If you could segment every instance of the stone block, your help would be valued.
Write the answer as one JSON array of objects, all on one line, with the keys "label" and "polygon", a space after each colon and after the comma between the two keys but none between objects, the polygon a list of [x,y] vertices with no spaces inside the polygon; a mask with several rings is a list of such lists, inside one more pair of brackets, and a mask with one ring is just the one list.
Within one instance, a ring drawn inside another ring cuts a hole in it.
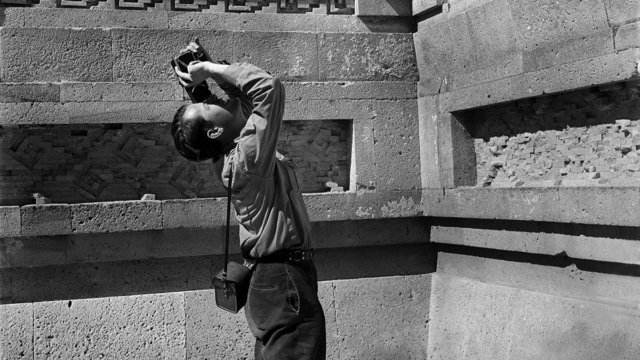
[{"label": "stone block", "polygon": [[[125,295],[169,292],[210,289],[213,276],[223,268],[224,260],[224,255],[211,257],[202,256],[196,257],[137,260],[126,262],[122,265],[124,274],[123,285],[123,291]],[[237,261],[238,255],[231,260]]]},{"label": "stone block", "polygon": [[415,243],[411,244],[396,244],[385,246],[365,246],[331,249],[317,249],[315,261],[318,272],[318,279],[323,280],[338,280],[368,278],[373,278],[387,276],[400,276],[426,274],[435,271],[436,257],[431,245],[424,243]]},{"label": "stone block", "polygon": [[551,0],[535,0],[533,1],[510,1],[511,14],[515,33],[517,37],[517,43],[523,51],[530,51],[539,46],[557,42],[559,38],[565,40],[580,38],[595,33],[601,32],[609,29],[606,8],[601,0],[590,0],[586,1],[574,0],[559,2]]},{"label": "stone block", "polygon": [[77,204],[71,205],[73,233],[117,232],[126,231],[153,230],[162,228],[162,209],[160,201],[120,201],[116,202],[108,202]]},{"label": "stone block", "polygon": [[356,118],[361,119],[372,119],[375,115],[371,106],[371,100],[303,100],[299,101],[294,100],[290,101],[286,101],[285,107],[284,120],[319,120],[352,119]]},{"label": "stone block", "polygon": [[23,267],[36,266],[57,265],[65,263],[65,248],[66,236],[41,236],[32,238],[28,237],[6,238],[2,239],[3,244],[0,248],[0,267]]},{"label": "stone block", "polygon": [[182,88],[176,83],[65,83],[61,84],[60,97],[60,101],[65,102],[132,102],[136,101],[145,102],[172,101],[183,101]]},{"label": "stone block", "polygon": [[558,358],[567,359],[608,358],[633,359],[640,350],[638,343],[640,336],[637,324],[638,310],[607,304],[554,296],[512,288],[487,284],[464,279],[443,277],[435,275],[432,290],[428,353],[436,358],[477,359],[514,358],[523,359]]},{"label": "stone block", "polygon": [[23,358],[28,359],[33,358],[34,354],[33,337],[34,332],[33,315],[33,304],[10,304],[8,305],[0,305],[0,359],[4,360],[17,359]]},{"label": "stone block", "polygon": [[27,26],[53,28],[139,28],[162,29],[168,27],[168,13],[160,11],[144,11],[112,10],[100,9],[101,11],[90,12],[67,8],[29,8],[24,10],[24,21]]},{"label": "stone block", "polygon": [[55,235],[67,234],[71,233],[71,209],[68,205],[52,204],[46,204],[42,205],[29,205],[20,207],[21,219],[21,236],[39,236],[44,235],[48,236]]},{"label": "stone block", "polygon": [[46,102],[22,102],[18,103],[0,103],[0,125],[18,125],[41,124],[51,124],[56,125],[69,123],[69,114],[67,114],[63,105],[58,103]]},{"label": "stone block", "polygon": [[334,292],[335,284],[331,281],[318,282],[318,295],[325,317],[327,344],[326,351],[327,349],[327,359],[339,359],[339,347],[340,337],[338,331]]},{"label": "stone block", "polygon": [[[638,226],[640,217],[640,196],[638,188],[618,188],[594,187],[592,188],[530,188],[500,189],[462,188],[449,190],[439,199],[435,193],[427,193],[428,211],[427,216],[458,217],[493,219],[560,222],[623,226]],[[623,212],[615,211],[621,208],[627,209]]]},{"label": "stone block", "polygon": [[60,101],[60,86],[56,84],[26,83],[0,83],[0,102],[5,103],[28,102],[56,102]]},{"label": "stone block", "polygon": [[[217,227],[226,225],[226,210],[227,198],[208,198],[206,199],[169,200],[162,202],[163,223],[163,228],[206,228]],[[232,223],[237,224],[235,217],[235,211],[232,211],[232,215],[231,219]]]},{"label": "stone block", "polygon": [[148,257],[147,246],[148,231],[132,231],[130,232],[84,234],[76,234],[67,236],[66,247],[66,262],[70,264],[73,263],[84,263],[144,259]]},{"label": "stone block", "polygon": [[367,190],[372,191],[377,189],[378,178],[375,165],[376,163],[374,129],[374,120],[366,119],[368,120],[357,120],[353,122],[353,140],[352,149],[350,190]]},{"label": "stone block", "polygon": [[599,57],[614,52],[614,43],[611,28],[606,30],[590,34],[586,36],[550,43],[536,47],[532,50],[523,52],[522,56],[523,68],[525,72],[531,72],[564,64],[576,62],[581,60]]},{"label": "stone block", "polygon": [[234,54],[237,54],[237,60],[251,63],[284,80],[307,81],[318,81],[318,61],[317,38],[316,34],[310,33],[288,32],[248,32],[243,31],[234,33],[233,39],[234,43]]},{"label": "stone block", "polygon": [[476,185],[476,172],[475,149],[473,140],[468,130],[463,123],[464,120],[451,114],[440,114],[437,119],[438,123],[437,127],[438,131],[438,158],[442,185],[447,188],[462,186]]},{"label": "stone block", "polygon": [[355,12],[356,16],[412,16],[412,0],[407,0],[355,0]]},{"label": "stone block", "polygon": [[318,35],[318,60],[320,64],[320,81],[340,80],[401,81],[417,81],[419,76],[412,36],[408,34],[355,34],[326,33]]},{"label": "stone block", "polygon": [[347,358],[372,359],[392,357],[399,358],[427,358],[427,338],[429,337],[430,275],[409,276],[351,280],[334,282],[335,304],[337,316],[337,331],[341,340],[339,344],[341,357]]},{"label": "stone block", "polygon": [[[226,229],[224,227],[206,228],[187,228],[167,229],[150,232],[148,249],[150,258],[186,257],[224,254],[225,238]],[[238,234],[237,224],[230,229],[230,252],[235,253],[239,253]]]},{"label": "stone block", "polygon": [[[452,30],[452,26],[457,22],[464,22],[467,20],[455,18],[450,21],[435,24],[425,20],[426,25],[422,26],[420,30],[414,34],[414,39],[417,65],[419,70],[420,77],[418,85],[418,96],[421,97],[447,92],[449,88],[451,79],[451,73],[454,66],[466,57],[466,61],[473,58],[473,54],[466,52],[470,48],[471,40],[469,31],[463,31],[456,35]],[[456,46],[450,45],[455,35]]]},{"label": "stone block", "polygon": [[[627,49],[640,47],[640,22],[636,22],[619,27],[615,35],[615,50],[618,51],[626,50]],[[640,8],[640,6],[636,7]]]},{"label": "stone block", "polygon": [[7,27],[25,27],[24,16],[24,8],[20,7],[5,7],[0,14],[0,25]]},{"label": "stone block", "polygon": [[640,18],[640,8],[636,0],[603,0],[604,4],[606,8],[608,19],[612,26],[618,26],[622,25],[628,21]]},{"label": "stone block", "polygon": [[357,222],[351,221],[318,221],[312,223],[312,246],[317,249],[322,248],[336,248],[357,246],[359,243],[359,235]]},{"label": "stone block", "polygon": [[7,304],[12,303],[12,277],[13,269],[7,268],[0,268],[0,304]]},{"label": "stone block", "polygon": [[404,191],[380,191],[378,199],[382,218],[404,218],[409,217],[422,216],[423,212],[422,194],[421,190],[408,190]]},{"label": "stone block", "polygon": [[26,82],[97,81],[112,81],[111,35],[109,30],[102,29],[56,28],[41,29],[37,28],[9,28],[5,27],[0,30],[0,36],[3,46],[0,60],[2,77],[2,82]]},{"label": "stone block", "polygon": [[418,98],[419,130],[420,150],[421,172],[421,182],[422,188],[434,189],[442,187],[438,154],[438,98],[434,96]]},{"label": "stone block", "polygon": [[184,292],[184,303],[186,338],[186,358],[213,359],[251,358],[253,354],[255,339],[249,330],[243,310],[236,314],[232,314],[219,308],[215,304],[215,294],[213,290],[203,290],[199,291]]},{"label": "stone block", "polygon": [[398,99],[416,99],[416,82],[388,81],[364,81],[344,82],[336,81],[334,82],[285,82],[287,100],[291,101],[316,100],[331,100],[335,101],[344,100],[356,100],[375,99],[379,100]]},{"label": "stone block", "polygon": [[232,33],[228,31],[202,30],[197,31],[179,30],[115,29],[112,32],[114,66],[113,71],[114,81],[121,82],[172,82],[176,81],[174,73],[169,61],[179,54],[180,50],[186,47],[191,39],[199,37],[201,44],[216,59],[227,59],[231,61],[235,60],[232,50],[233,46]]},{"label": "stone block", "polygon": [[378,218],[380,215],[380,210],[378,206],[378,195],[376,192],[364,191],[356,192],[333,193],[317,194],[305,194],[304,198],[309,216],[312,222],[319,221],[330,221],[354,219],[367,219]]},{"label": "stone block", "polygon": [[406,101],[377,101],[372,103],[377,116],[374,120],[374,139],[375,163],[377,179],[377,189],[383,191],[406,190],[413,190],[420,189],[420,153],[418,111],[417,101],[413,100]]},{"label": "stone block", "polygon": [[70,102],[63,105],[68,117],[70,123],[75,124],[95,124],[118,123],[170,123],[178,107],[184,103],[181,101],[159,101],[155,102]]},{"label": "stone block", "polygon": [[386,245],[424,243],[429,242],[429,225],[424,217],[414,217],[410,218],[393,219],[393,218],[370,220],[362,220],[357,222],[358,228],[359,246]]},{"label": "stone block", "polygon": [[21,225],[20,208],[17,206],[0,206],[0,238],[5,237],[19,236],[21,231]]},{"label": "stone block", "polygon": [[[499,229],[480,229],[472,226],[466,227],[435,226],[431,228],[431,242],[468,246],[492,249],[550,255],[556,255],[564,252],[570,258],[593,260],[638,265],[638,259],[633,255],[640,250],[635,242],[613,234],[606,238],[581,235],[569,235],[556,232],[546,226],[535,231],[523,231]],[[632,228],[636,233],[636,237],[640,236],[640,230]]]},{"label": "stone block", "polygon": [[14,302],[32,302],[56,300],[116,296],[123,295],[123,267],[121,262],[102,262],[104,263],[76,264],[57,266],[48,266],[24,268],[14,268],[12,274],[12,298]]},{"label": "stone block", "polygon": [[634,307],[640,297],[639,284],[633,277],[583,270],[572,264],[565,267],[553,266],[506,260],[440,252],[438,256],[438,266],[437,273],[441,275],[468,279],[480,282],[568,298],[581,299],[588,301],[616,303],[622,306]]},{"label": "stone block", "polygon": [[442,5],[443,1],[441,0],[412,0],[412,15],[417,15],[433,9],[441,5]]},{"label": "stone block", "polygon": [[177,358],[184,357],[186,345],[184,301],[184,294],[156,294],[150,295],[47,302],[34,304],[34,353],[36,358],[97,358],[101,357],[114,358]]}]

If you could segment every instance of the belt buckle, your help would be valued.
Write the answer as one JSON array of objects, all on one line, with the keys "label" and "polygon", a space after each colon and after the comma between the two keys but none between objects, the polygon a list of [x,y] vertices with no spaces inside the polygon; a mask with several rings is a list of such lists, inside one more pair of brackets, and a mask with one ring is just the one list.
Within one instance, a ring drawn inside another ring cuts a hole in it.
[{"label": "belt buckle", "polygon": [[289,256],[289,260],[292,261],[298,262],[303,260],[303,252],[298,250],[290,252]]}]

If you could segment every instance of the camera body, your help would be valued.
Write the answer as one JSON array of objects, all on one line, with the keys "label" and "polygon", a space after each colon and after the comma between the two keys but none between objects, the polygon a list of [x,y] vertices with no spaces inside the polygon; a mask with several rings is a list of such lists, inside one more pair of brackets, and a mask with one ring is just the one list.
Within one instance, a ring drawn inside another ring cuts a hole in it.
[{"label": "camera body", "polygon": [[[196,61],[208,61],[203,53],[196,53],[187,51],[179,54],[178,56],[171,60],[171,64],[172,68],[178,67],[182,72],[188,72],[187,68],[190,63]],[[190,99],[194,103],[198,103],[203,102],[211,96],[211,92],[208,87],[207,82],[204,81],[193,87],[184,87]]]}]

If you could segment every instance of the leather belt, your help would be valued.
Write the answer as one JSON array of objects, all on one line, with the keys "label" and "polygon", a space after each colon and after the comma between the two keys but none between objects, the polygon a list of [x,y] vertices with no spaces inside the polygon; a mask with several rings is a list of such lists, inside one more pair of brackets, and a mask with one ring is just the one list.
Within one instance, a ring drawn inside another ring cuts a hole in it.
[{"label": "leather belt", "polygon": [[288,249],[284,250],[280,250],[274,253],[256,260],[260,263],[291,262],[295,263],[298,262],[310,262],[314,261],[315,253],[314,249],[306,250],[294,250]]}]

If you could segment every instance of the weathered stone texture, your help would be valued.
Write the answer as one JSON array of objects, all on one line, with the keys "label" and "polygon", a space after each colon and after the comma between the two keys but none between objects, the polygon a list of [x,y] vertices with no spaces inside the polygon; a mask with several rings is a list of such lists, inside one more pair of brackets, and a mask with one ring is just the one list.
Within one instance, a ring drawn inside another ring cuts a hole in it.
[{"label": "weathered stone texture", "polygon": [[[162,202],[163,222],[163,228],[167,229],[172,228],[182,228],[205,227],[224,226],[226,223],[226,198],[221,198],[217,199],[201,199],[179,200],[168,200]],[[233,215],[231,221],[237,224],[235,217]]]},{"label": "weathered stone texture", "polygon": [[[183,258],[171,258],[136,260],[121,264],[123,273],[123,291],[124,295],[139,294],[206,289],[211,287],[211,279],[223,266],[223,256],[212,257],[198,256]],[[232,259],[238,261],[237,256]]]},{"label": "weathered stone texture", "polygon": [[90,204],[76,204],[71,206],[72,212],[72,224],[74,233],[111,232],[127,231],[150,230],[158,229],[162,228],[162,213],[161,202],[157,201],[126,201],[122,202],[110,202]]},{"label": "weathered stone texture", "polygon": [[603,0],[607,12],[608,18],[611,24],[615,26],[619,26],[630,20],[632,20],[640,18],[640,8],[636,0]]},{"label": "weathered stone texture", "polygon": [[436,7],[444,2],[443,0],[412,0],[412,13],[414,16]]},{"label": "weathered stone texture", "polygon": [[435,95],[430,97],[423,97],[418,100],[420,150],[421,172],[421,180],[422,188],[436,189],[442,187],[438,150],[438,101]]},{"label": "weathered stone texture", "polygon": [[318,35],[318,59],[320,66],[320,80],[339,80],[414,81],[418,79],[416,60],[413,43],[410,35],[402,34],[350,34],[324,33]]},{"label": "weathered stone texture", "polygon": [[412,16],[412,0],[355,0],[355,12],[356,16]]},{"label": "weathered stone texture", "polygon": [[0,305],[0,359],[4,360],[33,359],[34,354],[33,337],[34,332],[33,315],[33,304],[14,304],[10,305]]},{"label": "weathered stone texture", "polygon": [[123,29],[112,29],[111,32],[113,40],[113,80],[119,82],[175,82],[175,75],[169,63],[172,54],[176,54],[187,45],[188,41],[198,36],[203,47],[210,50],[216,59],[234,59],[233,52],[232,32],[211,30],[207,31],[167,30]]},{"label": "weathered stone texture", "polygon": [[0,206],[0,237],[4,237],[19,236],[21,232],[21,221],[20,208],[16,206]]},{"label": "weathered stone texture", "polygon": [[263,32],[236,32],[233,37],[235,58],[239,61],[245,61],[256,65],[285,80],[308,81],[318,81],[318,51],[316,34],[311,33],[283,32],[279,33]]},{"label": "weathered stone texture", "polygon": [[147,232],[135,231],[130,232],[87,234],[76,234],[67,236],[66,243],[66,262],[70,264],[73,263],[86,263],[129,260],[144,258],[148,257],[148,236]]},{"label": "weathered stone texture", "polygon": [[365,120],[357,120],[353,122],[353,155],[351,161],[351,177],[350,190],[376,190],[378,179],[376,165],[374,127],[374,120],[367,119]]},{"label": "weathered stone texture", "polygon": [[148,109],[148,102],[171,101],[179,101],[183,100],[182,89],[177,83],[106,83],[64,83],[60,85],[59,96],[60,101],[65,102],[132,102],[136,101],[145,102]]},{"label": "weathered stone texture", "polygon": [[71,29],[51,28],[47,29],[27,28],[11,28],[3,27],[0,31],[0,36],[3,46],[3,50],[0,58],[2,81],[7,82],[43,81],[48,82],[73,81],[112,81],[111,32],[103,29]]},{"label": "weathered stone texture", "polygon": [[149,358],[182,359],[185,355],[186,342],[185,329],[184,294],[170,294],[64,301],[34,303],[34,354],[36,359],[58,358]]},{"label": "weathered stone texture", "polygon": [[[620,27],[617,31],[615,37],[615,45],[616,51],[620,51],[636,47],[640,47],[640,22],[635,22]],[[640,8],[640,6],[637,7]]]},{"label": "weathered stone texture", "polygon": [[243,309],[237,314],[232,314],[219,308],[215,304],[215,295],[213,290],[184,292],[184,307],[186,331],[186,359],[223,359],[252,358],[255,339],[249,331]]},{"label": "weathered stone texture", "polygon": [[66,240],[66,236],[45,236],[41,237],[21,237],[0,239],[0,267],[14,267],[35,266],[60,265],[66,263],[66,253],[65,248]]},{"label": "weathered stone texture", "polygon": [[21,236],[54,235],[67,234],[71,233],[71,209],[68,205],[52,204],[34,205],[23,206],[20,208],[21,220]]},{"label": "weathered stone texture", "polygon": [[34,102],[57,102],[61,100],[60,91],[60,85],[56,84],[28,83],[0,83],[0,103]]},{"label": "weathered stone texture", "polygon": [[[337,335],[340,340],[338,344],[341,358],[373,359],[390,357],[408,359],[423,359],[427,357],[426,341],[429,335],[429,327],[430,275],[405,277],[393,277],[365,280],[335,281],[334,286],[337,328]],[[396,309],[402,309],[399,313]]]},{"label": "weathered stone texture", "polygon": [[[50,8],[40,9],[35,8],[31,9],[22,9],[21,16],[24,22],[27,26],[40,27],[63,28],[77,27],[84,28],[95,28],[99,27],[108,28],[167,28],[169,23],[167,12],[142,12],[138,11],[134,12],[125,10],[112,10],[100,9],[100,11],[84,11],[70,8],[62,9],[54,9]],[[17,14],[9,17],[17,17]]]},{"label": "weathered stone texture", "polygon": [[601,302],[590,302],[479,282],[458,278],[436,275],[433,279],[428,347],[429,358],[484,359],[507,358],[529,359],[552,358],[572,359],[601,358],[635,359],[639,351],[638,342],[640,335],[637,325],[638,311]]}]

